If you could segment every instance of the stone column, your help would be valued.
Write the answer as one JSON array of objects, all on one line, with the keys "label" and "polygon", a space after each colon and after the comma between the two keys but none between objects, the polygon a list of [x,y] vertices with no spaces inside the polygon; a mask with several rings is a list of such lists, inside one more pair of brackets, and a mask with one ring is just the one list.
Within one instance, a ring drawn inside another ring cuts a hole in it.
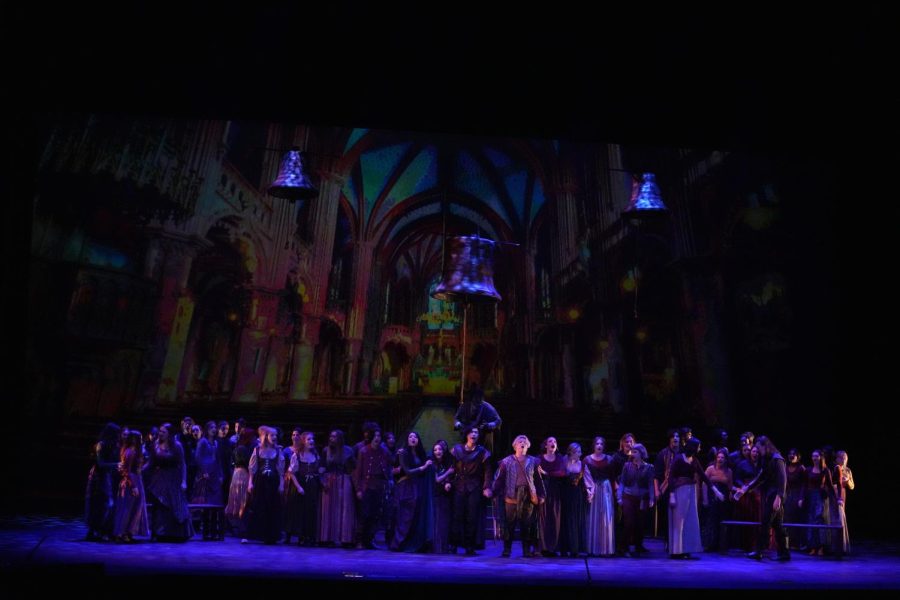
[{"label": "stone column", "polygon": [[372,276],[373,264],[374,242],[370,240],[358,242],[354,250],[353,263],[353,299],[350,305],[345,334],[348,343],[347,366],[348,371],[345,380],[345,392],[351,394],[357,393],[359,377],[364,373],[365,364],[362,355],[362,350],[368,301],[369,284]]},{"label": "stone column", "polygon": [[148,352],[139,386],[139,406],[145,407],[176,402],[178,384],[195,303],[192,293],[188,288],[188,281],[195,256],[202,243],[196,239],[159,235],[151,241],[145,264],[145,274],[157,280],[160,294],[155,312],[156,335]]}]

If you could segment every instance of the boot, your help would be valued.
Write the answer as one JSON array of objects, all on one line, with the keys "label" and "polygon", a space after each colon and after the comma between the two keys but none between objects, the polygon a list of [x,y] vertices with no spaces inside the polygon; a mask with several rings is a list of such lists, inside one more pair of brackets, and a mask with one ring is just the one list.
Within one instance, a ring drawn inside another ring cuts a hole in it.
[{"label": "boot", "polygon": [[532,558],[536,555],[532,551],[530,542],[524,541],[522,543],[522,558]]}]

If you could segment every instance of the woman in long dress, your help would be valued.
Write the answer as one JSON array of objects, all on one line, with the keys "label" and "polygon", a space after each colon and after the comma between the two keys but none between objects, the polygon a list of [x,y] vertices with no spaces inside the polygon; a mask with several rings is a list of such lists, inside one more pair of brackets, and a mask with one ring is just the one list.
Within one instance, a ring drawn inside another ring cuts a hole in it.
[{"label": "woman in long dress", "polygon": [[566,457],[557,453],[558,444],[555,437],[550,436],[541,443],[541,452],[539,470],[545,486],[545,497],[544,502],[538,506],[538,536],[542,555],[549,557],[555,556],[560,549],[560,536],[562,505],[562,490],[566,476]]},{"label": "woman in long dress", "polygon": [[157,441],[152,450],[146,489],[148,501],[153,504],[150,517],[151,525],[151,538],[157,540],[186,541],[195,535],[189,512],[186,493],[187,487],[187,478],[183,447],[171,434],[171,423],[165,423],[160,427]]},{"label": "woman in long dress", "polygon": [[449,537],[452,512],[452,477],[454,473],[453,460],[449,452],[449,446],[445,440],[439,440],[433,446],[431,458],[432,464],[432,471],[434,478],[432,552],[440,554],[445,554],[449,552],[450,542]]},{"label": "woman in long dress", "polygon": [[[831,470],[827,467],[823,451],[818,449],[812,451],[810,467],[807,471],[806,505],[808,524],[831,524],[831,505],[836,499]],[[808,554],[813,555],[824,555],[826,546],[830,544],[831,537],[825,530],[811,526],[808,531]]]},{"label": "woman in long dress", "polygon": [[248,487],[249,496],[247,522],[248,538],[260,540],[269,545],[274,544],[279,540],[283,523],[281,498],[284,488],[284,459],[281,448],[277,444],[277,432],[273,427],[262,426],[258,429],[260,444],[251,455],[249,466],[250,481]]},{"label": "woman in long dress", "polygon": [[115,513],[113,533],[115,539],[120,542],[130,543],[134,541],[134,536],[149,536],[149,524],[146,507],[146,501],[142,477],[143,458],[141,433],[135,430],[131,430],[121,451],[119,468],[120,478],[115,506]]},{"label": "woman in long dress", "polygon": [[285,522],[286,544],[292,535],[297,535],[299,546],[314,546],[318,540],[318,528],[320,485],[319,473],[320,459],[315,447],[315,441],[313,432],[304,431],[299,433],[299,447],[295,446],[290,458],[285,487]]},{"label": "woman in long dress", "polygon": [[392,551],[416,552],[422,551],[431,540],[433,525],[432,505],[433,477],[429,477],[433,461],[427,458],[418,433],[409,432],[405,446],[398,453],[402,474],[394,489],[398,509],[396,517],[394,536],[388,544]]},{"label": "woman in long dress", "polygon": [[222,471],[218,459],[217,425],[214,421],[210,421],[205,424],[203,437],[198,441],[194,454],[194,461],[196,473],[193,485],[191,502],[195,504],[222,504]]},{"label": "woman in long dress", "polygon": [[[208,421],[203,428],[203,436],[197,443],[194,453],[195,476],[192,488],[191,500],[192,504],[224,505],[222,485],[223,473],[218,457],[218,429],[215,421]],[[202,514],[202,522],[200,527],[204,540],[211,540],[224,539],[224,523],[220,523],[220,513],[216,510],[204,510]]]},{"label": "woman in long dress", "polygon": [[299,542],[301,523],[301,515],[300,502],[305,491],[294,474],[299,465],[296,460],[296,455],[302,452],[302,437],[303,429],[298,426],[292,429],[291,436],[291,445],[284,448],[283,452],[286,469],[285,474],[284,497],[284,524],[283,528],[285,533],[284,544],[290,543],[292,537],[296,536]]},{"label": "woman in long dress", "polygon": [[605,445],[605,438],[598,436],[593,439],[593,452],[583,460],[585,466],[590,475],[594,485],[593,494],[589,496],[589,507],[586,520],[586,542],[587,552],[592,556],[613,556],[615,552],[615,529],[614,525],[615,511],[614,488],[615,476],[611,456],[604,453]]},{"label": "woman in long dress", "polygon": [[237,440],[232,454],[233,468],[229,489],[228,500],[225,510],[225,516],[235,534],[240,536],[245,543],[246,525],[244,519],[248,496],[249,477],[249,463],[252,450],[252,445],[255,437],[254,432],[250,427],[244,427],[237,436]]},{"label": "woman in long dress", "polygon": [[589,505],[594,493],[594,484],[590,471],[582,461],[582,449],[579,443],[572,443],[568,446],[564,464],[564,476],[561,480],[560,490],[561,518],[561,527],[559,539],[559,549],[563,556],[575,558],[588,552],[587,538],[584,526]]},{"label": "woman in long dress", "polygon": [[668,510],[669,526],[668,550],[670,558],[681,559],[692,558],[691,553],[697,553],[703,551],[697,502],[697,484],[700,479],[711,489],[716,499],[721,502],[726,498],[707,476],[696,457],[700,447],[700,440],[692,437],[685,445],[682,453],[676,456],[671,466],[669,506]]},{"label": "woman in long dress", "polygon": [[319,538],[321,545],[332,545],[339,544],[347,547],[352,547],[354,539],[356,522],[355,499],[351,475],[356,467],[352,448],[344,444],[344,433],[340,430],[334,430],[330,433],[328,445],[324,449],[323,463],[319,468],[322,484],[320,505]]},{"label": "woman in long dress", "polygon": [[834,544],[835,550],[848,555],[850,551],[850,545],[849,534],[845,510],[847,491],[855,489],[855,484],[852,473],[847,465],[848,461],[848,457],[846,451],[838,450],[835,456],[835,466],[832,478],[835,487],[836,507],[836,521],[842,525],[842,530],[840,540],[836,539]]}]

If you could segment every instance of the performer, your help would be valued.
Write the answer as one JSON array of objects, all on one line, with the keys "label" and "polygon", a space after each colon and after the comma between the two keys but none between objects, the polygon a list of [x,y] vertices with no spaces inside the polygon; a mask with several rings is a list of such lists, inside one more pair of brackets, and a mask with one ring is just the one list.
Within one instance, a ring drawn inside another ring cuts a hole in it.
[{"label": "performer", "polygon": [[170,423],[164,423],[159,430],[158,438],[152,452],[145,491],[149,502],[153,505],[150,517],[151,535],[153,540],[165,540],[186,541],[194,535],[186,494],[187,487],[186,470],[183,446],[170,434],[172,427]]},{"label": "performer", "polygon": [[89,473],[85,496],[85,519],[88,526],[87,541],[110,540],[113,533],[114,505],[114,499],[116,492],[113,482],[113,472],[118,468],[120,451],[118,442],[121,428],[113,423],[107,423],[93,449],[94,462]]},{"label": "performer", "polygon": [[850,544],[845,509],[847,491],[852,490],[855,488],[852,472],[847,465],[848,461],[848,457],[846,451],[842,450],[838,450],[835,455],[835,463],[834,472],[832,478],[835,489],[836,503],[837,513],[836,518],[831,522],[839,522],[842,526],[842,534],[839,540],[834,536],[834,546],[836,551],[847,555],[850,551]]},{"label": "performer", "polygon": [[484,400],[484,394],[481,388],[474,384],[469,388],[468,397],[459,407],[456,413],[454,429],[461,431],[464,442],[470,428],[475,427],[479,428],[480,439],[487,450],[492,452],[493,446],[493,432],[500,428],[502,421],[497,411],[491,404]]},{"label": "performer", "polygon": [[596,436],[593,441],[593,452],[582,460],[589,473],[593,486],[593,490],[588,490],[588,499],[589,505],[586,523],[587,529],[587,550],[590,556],[612,556],[615,552],[615,526],[614,522],[615,512],[614,487],[615,479],[611,456],[605,453],[605,439],[601,436]]},{"label": "performer", "polygon": [[297,536],[299,546],[314,546],[318,540],[318,525],[320,486],[319,468],[320,460],[315,444],[314,433],[306,431],[302,431],[300,427],[295,427],[292,433],[292,444],[289,458],[286,451],[285,499],[284,516],[285,543],[289,543],[291,536]]},{"label": "performer", "polygon": [[760,486],[762,490],[762,510],[761,525],[757,541],[756,550],[748,554],[748,558],[761,559],[763,550],[767,546],[771,531],[774,527],[777,549],[777,555],[774,560],[781,561],[790,560],[790,555],[787,545],[787,540],[783,526],[784,508],[783,504],[786,492],[787,481],[785,460],[771,441],[767,436],[759,436],[755,442],[755,447],[758,448],[762,469],[755,479],[741,488],[741,494]]},{"label": "performer", "polygon": [[134,536],[149,536],[149,521],[147,515],[144,489],[142,479],[143,454],[141,448],[141,432],[134,430],[130,430],[120,454],[121,460],[118,467],[121,476],[115,503],[115,515],[113,533],[115,541],[130,543],[134,541]]},{"label": "performer", "polygon": [[[585,524],[587,519],[589,499],[593,497],[594,489],[594,483],[588,470],[582,460],[582,449],[580,444],[572,442],[567,449],[564,471],[565,475],[560,486],[561,504],[561,522],[562,526],[559,542],[559,548],[563,556],[577,558],[586,555],[588,550]],[[546,506],[546,502],[541,505],[541,509]]]},{"label": "performer", "polygon": [[527,451],[530,446],[530,440],[524,435],[519,435],[514,440],[512,446],[515,452],[500,461],[492,489],[493,495],[504,498],[505,518],[503,535],[504,547],[502,557],[511,556],[512,536],[515,526],[519,525],[522,546],[523,558],[531,558],[539,555],[535,550],[534,527],[533,519],[536,507],[543,501],[544,488],[539,469],[540,462],[537,458],[528,456]]},{"label": "performer", "polygon": [[285,463],[282,449],[277,443],[277,433],[274,427],[262,426],[258,428],[260,446],[254,449],[249,462],[250,478],[248,486],[249,499],[247,507],[248,515],[247,525],[248,538],[260,540],[269,545],[274,544],[280,539],[283,522],[282,511],[282,497],[284,490],[284,481]]},{"label": "performer", "polygon": [[[806,523],[806,513],[803,507],[803,501],[806,495],[807,481],[806,467],[801,462],[801,455],[795,447],[788,451],[786,468],[787,482],[787,491],[785,501],[785,522],[790,523]],[[805,538],[802,534],[788,532],[788,547],[806,550]]]},{"label": "performer", "polygon": [[669,476],[669,530],[668,551],[671,559],[690,559],[692,554],[702,551],[702,546],[697,501],[697,480],[698,476],[710,488],[718,501],[724,501],[724,495],[710,481],[696,457],[700,450],[700,441],[692,436],[684,446],[683,452],[676,457],[672,464]]},{"label": "performer", "polygon": [[470,427],[467,432],[466,443],[456,445],[450,453],[454,461],[452,485],[454,494],[452,511],[453,515],[453,527],[449,552],[454,555],[457,546],[462,545],[467,556],[475,556],[476,529],[479,525],[482,514],[482,497],[492,498],[491,485],[490,452],[478,442],[480,435],[478,427]]},{"label": "performer", "polygon": [[433,464],[432,472],[434,481],[433,488],[433,519],[432,552],[440,554],[445,554],[449,552],[450,542],[449,538],[452,516],[452,477],[454,473],[453,460],[446,441],[440,440],[434,444],[430,458]]},{"label": "performer", "polygon": [[[539,470],[545,484],[545,502],[540,505],[538,512],[538,525],[541,554],[548,557],[556,556],[560,543],[561,512],[562,506],[562,489],[567,476],[567,458],[557,453],[558,444],[556,437],[550,436],[542,442]],[[578,475],[572,479],[580,479],[581,465],[580,447],[579,446],[578,467]],[[576,553],[580,550],[581,546],[577,546]]]},{"label": "performer", "polygon": [[355,471],[356,461],[351,447],[345,444],[344,432],[340,430],[330,431],[328,444],[325,448],[322,464],[319,468],[321,479],[321,493],[319,527],[319,540],[322,545],[331,546],[338,544],[348,547],[352,546],[356,519],[356,508],[351,474]]},{"label": "performer", "polygon": [[374,538],[377,525],[382,511],[386,488],[392,484],[392,461],[390,453],[382,443],[381,429],[374,429],[371,434],[371,442],[359,450],[358,459],[353,477],[354,485],[360,509],[358,521],[358,548],[375,549]]},{"label": "performer", "polygon": [[669,498],[669,483],[668,479],[672,463],[680,450],[680,434],[677,429],[673,428],[667,431],[667,446],[660,450],[654,463],[654,492],[658,501],[656,506],[657,526],[657,531],[667,531],[667,509]]},{"label": "performer", "polygon": [[229,486],[228,500],[225,510],[225,516],[231,526],[233,532],[240,537],[245,544],[249,540],[245,539],[246,527],[244,516],[248,499],[249,476],[249,464],[253,442],[257,437],[251,428],[243,428],[238,435],[231,461],[233,465],[232,477]]},{"label": "performer", "polygon": [[[622,507],[623,517],[623,548],[626,556],[637,556],[648,551],[643,544],[644,533],[643,525],[646,520],[646,511],[654,506],[655,500],[655,489],[653,485],[654,469],[646,460],[646,448],[641,444],[635,444],[629,451],[629,461],[623,467],[618,479],[617,492],[617,502]],[[634,549],[632,553],[628,550],[632,545]]]},{"label": "performer", "polygon": [[431,543],[433,531],[433,509],[432,505],[434,481],[433,461],[426,456],[419,434],[415,432],[409,432],[406,445],[398,452],[402,472],[393,492],[397,500],[398,508],[393,538],[387,540],[392,551],[419,552]]}]

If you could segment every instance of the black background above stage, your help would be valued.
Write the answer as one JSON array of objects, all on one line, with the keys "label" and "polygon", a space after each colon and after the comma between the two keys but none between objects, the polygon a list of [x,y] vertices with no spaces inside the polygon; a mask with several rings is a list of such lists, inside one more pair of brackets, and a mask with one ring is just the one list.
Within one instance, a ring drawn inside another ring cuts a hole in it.
[{"label": "black background above stage", "polygon": [[[198,6],[137,2],[106,9],[85,5],[4,7],[2,36],[8,76],[2,95],[12,102],[13,158],[4,168],[25,177],[20,197],[6,223],[13,255],[28,256],[30,228],[29,177],[38,148],[42,115],[53,110],[284,121],[324,125],[555,138],[659,146],[736,149],[777,157],[797,166],[797,188],[811,184],[803,201],[808,220],[797,237],[797,247],[829,281],[814,290],[838,296],[840,311],[822,313],[812,321],[830,329],[816,338],[831,346],[837,391],[829,406],[797,389],[797,401],[809,407],[811,424],[837,420],[853,453],[850,464],[858,475],[886,461],[898,384],[894,381],[898,309],[889,290],[898,272],[894,262],[898,215],[896,190],[898,114],[894,83],[900,35],[888,8],[854,8],[852,13],[809,14],[799,7],[782,6],[735,14],[732,6],[709,9],[594,7],[568,11],[551,8],[525,15],[520,6],[502,9],[456,2],[434,15],[373,4],[348,10],[336,3],[310,8],[306,2],[240,9],[226,3]],[[11,289],[25,289],[27,262],[11,265]],[[9,366],[21,373],[21,350],[11,347]],[[894,477],[877,483],[871,475],[864,485],[898,486]]]},{"label": "black background above stage", "polygon": [[612,7],[572,10],[547,8],[531,14],[512,9],[454,3],[452,12],[429,16],[414,10],[370,5],[346,10],[340,3],[311,7],[310,3],[280,2],[250,9],[223,4],[200,6],[136,2],[109,9],[70,4],[46,10],[38,6],[5,8],[6,57],[17,84],[5,92],[12,98],[26,99],[30,108],[288,120],[324,124],[553,137],[695,147],[816,148],[835,139],[861,141],[884,129],[887,117],[896,132],[890,58],[897,55],[896,23],[884,8],[867,8],[850,13],[811,14],[795,6],[735,14],[731,9]]}]

